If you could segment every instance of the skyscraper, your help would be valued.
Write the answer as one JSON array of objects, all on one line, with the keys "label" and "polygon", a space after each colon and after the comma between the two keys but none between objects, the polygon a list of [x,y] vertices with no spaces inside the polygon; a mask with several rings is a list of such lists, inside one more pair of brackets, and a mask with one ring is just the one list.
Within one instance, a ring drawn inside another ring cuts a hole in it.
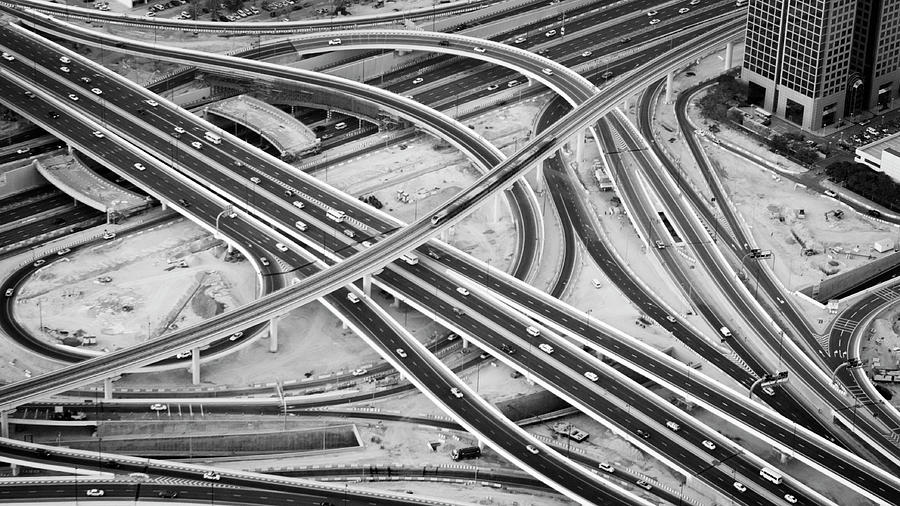
[{"label": "skyscraper", "polygon": [[864,110],[890,106],[898,91],[900,52],[898,45],[900,24],[900,0],[750,0],[749,4],[742,78],[749,82],[749,97],[750,101],[808,130],[814,131],[833,125]]}]

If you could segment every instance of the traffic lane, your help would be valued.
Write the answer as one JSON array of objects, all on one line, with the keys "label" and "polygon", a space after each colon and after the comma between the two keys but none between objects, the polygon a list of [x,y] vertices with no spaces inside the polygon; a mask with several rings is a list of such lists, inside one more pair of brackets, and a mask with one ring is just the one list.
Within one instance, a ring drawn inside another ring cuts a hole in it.
[{"label": "traffic lane", "polygon": [[0,225],[7,225],[33,216],[55,210],[58,215],[65,207],[71,207],[72,198],[63,194],[51,194],[44,198],[23,204],[15,207],[3,207],[0,217]]},{"label": "traffic lane", "polygon": [[68,228],[83,222],[105,218],[103,213],[90,207],[78,205],[72,208],[63,215],[55,215],[29,222],[8,230],[0,232],[0,247],[6,247],[41,235]]},{"label": "traffic lane", "polygon": [[[650,434],[648,444],[690,469],[707,472],[709,464],[702,456],[698,456],[677,444],[664,440],[669,435],[664,428],[659,431],[644,423],[631,413],[632,407],[653,419],[660,420],[667,415],[630,388],[616,386],[615,382],[588,364],[582,363],[576,357],[556,352],[548,356],[558,360],[566,368],[572,369],[579,377],[589,371],[596,373],[605,380],[607,390],[627,404],[626,409],[618,407],[602,395],[584,388],[577,381],[567,382],[558,373],[560,369],[548,367],[541,354],[531,352],[540,342],[542,338],[532,338],[525,333],[524,325],[504,313],[493,311],[491,306],[477,303],[465,305],[497,325],[505,324],[506,329],[529,343],[529,352],[524,352],[522,346],[467,316],[468,310],[460,314],[450,311],[463,306],[458,299],[448,303],[447,299],[458,296],[454,286],[439,286],[439,277],[426,275],[421,278],[445,293],[438,294],[399,275],[386,270],[381,276],[387,283],[409,295],[433,311],[443,314],[453,314],[451,321],[471,335],[480,337],[481,342],[489,345],[494,355],[502,355],[506,353],[502,348],[504,344],[517,351],[508,356],[524,369],[540,375],[548,382],[565,391],[608,420],[614,420],[622,429],[630,432],[639,439],[638,429]],[[711,457],[729,458],[735,455],[722,447],[708,452]],[[740,472],[749,476],[758,476],[758,471],[750,464],[745,464]],[[727,494],[734,493],[735,489],[730,484],[720,490]],[[694,439],[698,444],[707,438],[701,435],[686,440]],[[740,496],[742,500],[757,493],[748,491]],[[476,301],[477,297],[470,294],[464,302]],[[766,503],[761,497],[756,499],[761,505]],[[688,423],[680,420],[684,427],[689,427]]]}]

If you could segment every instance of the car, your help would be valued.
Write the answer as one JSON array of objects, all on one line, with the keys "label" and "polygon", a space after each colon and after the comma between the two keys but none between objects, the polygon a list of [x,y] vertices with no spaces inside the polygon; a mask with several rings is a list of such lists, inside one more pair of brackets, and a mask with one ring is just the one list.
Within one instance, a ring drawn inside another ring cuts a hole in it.
[{"label": "car", "polygon": [[66,255],[67,253],[71,252],[71,248],[65,248],[58,250],[57,253],[58,256]]},{"label": "car", "polygon": [[594,382],[596,382],[600,379],[596,373],[589,371],[588,371],[584,373],[584,376],[588,379]]},{"label": "car", "polygon": [[180,205],[184,208],[189,208],[190,206],[190,204],[186,199],[182,198],[178,200],[178,204]]},{"label": "car", "polygon": [[71,63],[71,59],[65,56],[61,56],[59,59],[60,62],[66,64],[67,64]]},{"label": "car", "polygon": [[105,138],[105,134],[103,132],[99,131],[93,131],[92,134],[93,135],[97,138],[101,138],[99,139]]},{"label": "car", "polygon": [[100,489],[90,489],[86,491],[86,495],[90,497],[100,497],[104,496],[104,490]]},{"label": "car", "polygon": [[207,480],[218,481],[221,479],[220,475],[217,473],[212,471],[208,471],[203,473],[202,477]]},{"label": "car", "polygon": [[491,91],[495,90],[499,88],[499,85],[497,84],[492,84],[487,86],[487,91]]},{"label": "car", "polygon": [[591,283],[593,287],[598,289],[602,287],[602,284],[600,280],[596,278],[591,279]]},{"label": "car", "polygon": [[462,295],[464,296],[468,296],[470,292],[465,288],[463,287],[457,287],[456,291]]},{"label": "car", "polygon": [[669,429],[676,432],[680,430],[680,425],[677,423],[673,421],[668,421],[668,419],[665,423],[665,424]]},{"label": "car", "polygon": [[361,376],[367,374],[368,370],[361,368],[357,368],[359,369],[355,369],[350,373],[354,376]]},{"label": "car", "polygon": [[250,178],[250,181],[255,184],[259,184],[261,183],[261,179],[258,177],[254,176]]},{"label": "car", "polygon": [[463,398],[464,394],[456,387],[450,388],[450,392],[457,398]]},{"label": "car", "polygon": [[164,411],[168,409],[168,406],[165,404],[159,403],[155,403],[150,406],[150,410],[157,411]]},{"label": "car", "polygon": [[78,101],[79,99],[79,97],[77,95],[73,94],[68,94],[68,98],[69,98],[74,101]]},{"label": "car", "polygon": [[646,13],[647,16],[652,18],[658,14],[658,11],[654,10],[651,10]]},{"label": "car", "polygon": [[102,236],[103,239],[108,240],[114,239],[116,237],[116,233],[114,232],[105,232]]},{"label": "car", "polygon": [[614,473],[615,469],[614,467],[609,464],[605,462],[601,462],[598,466],[600,469],[608,473]]},{"label": "car", "polygon": [[407,356],[407,354],[404,349],[400,348],[398,348],[394,351],[396,351],[396,354],[402,358],[406,358]]},{"label": "car", "polygon": [[102,90],[99,90],[101,89],[95,87],[95,88],[90,89],[92,90],[90,91],[96,95],[100,95],[102,94]]},{"label": "car", "polygon": [[697,5],[701,3],[701,0],[692,0],[688,3],[691,5]]},{"label": "car", "polygon": [[446,338],[448,341],[452,341],[458,338],[458,335],[455,333],[449,333]]},{"label": "car", "polygon": [[661,241],[660,240],[656,240],[654,241],[656,249],[664,249],[666,248],[665,244]]},{"label": "car", "polygon": [[35,99],[36,97],[36,96],[33,92],[29,91],[25,91],[24,94],[24,95],[30,99]]},{"label": "car", "polygon": [[686,7],[678,10],[679,15],[680,14],[684,14],[690,11],[690,9]]},{"label": "car", "polygon": [[151,99],[146,99],[144,102],[152,107],[157,107],[159,104],[155,100]]},{"label": "car", "polygon": [[655,25],[661,22],[660,21],[659,19],[651,19],[649,23],[651,25]]},{"label": "car", "polygon": [[276,249],[280,250],[278,251],[286,252],[289,250],[287,246],[282,243],[279,242],[275,244]]},{"label": "car", "polygon": [[25,148],[21,148],[16,150],[16,154],[24,154],[29,152],[30,150],[31,149],[27,147]]},{"label": "car", "polygon": [[15,59],[16,58],[12,55],[6,52],[2,52],[2,58],[8,61],[14,61]]},{"label": "car", "polygon": [[671,315],[667,315],[665,319],[671,323],[676,323],[676,321],[675,317]]},{"label": "car", "polygon": [[640,437],[644,439],[648,439],[650,438],[650,434],[647,432],[640,429],[636,429],[636,434]]},{"label": "car", "polygon": [[732,335],[731,330],[724,326],[719,329],[720,334],[724,337],[722,338],[728,338],[732,337]]},{"label": "car", "polygon": [[526,446],[526,448],[530,453],[535,454],[539,454],[539,449],[533,445],[530,444]]},{"label": "car", "polygon": [[89,84],[93,81],[89,78],[90,77],[84,76],[80,78],[80,82],[81,81],[87,84]]},{"label": "car", "polygon": [[52,119],[58,119],[60,116],[58,112],[54,111],[48,111],[47,116]]},{"label": "car", "polygon": [[786,494],[785,493],[784,498],[788,503],[793,504],[797,503],[797,501],[796,497],[791,494]]},{"label": "car", "polygon": [[347,128],[347,124],[344,122],[338,122],[334,127],[335,130],[341,130]]},{"label": "car", "polygon": [[158,492],[158,497],[163,498],[169,498],[167,499],[177,498],[178,494],[176,491],[167,490],[163,490]]},{"label": "car", "polygon": [[347,296],[347,300],[354,304],[356,304],[360,302],[360,300],[358,296],[352,292],[348,292]]},{"label": "car", "polygon": [[514,40],[515,45],[516,44],[520,44],[526,41],[527,39],[526,37],[522,36],[518,37]]},{"label": "car", "polygon": [[33,266],[38,267],[42,265],[46,262],[44,259],[37,259],[33,264]]},{"label": "car", "polygon": [[186,132],[187,131],[183,128],[179,126],[174,128],[174,131],[179,134],[185,134]]},{"label": "car", "polygon": [[65,66],[62,66],[58,68],[60,71],[65,73],[69,73],[70,71],[69,67]]},{"label": "car", "polygon": [[191,146],[198,150],[202,149],[203,145],[199,142],[197,141],[193,141],[192,143],[191,141]]},{"label": "car", "polygon": [[589,57],[593,55],[592,51],[588,50],[585,51],[581,53],[582,58],[583,57]]},{"label": "car", "polygon": [[509,87],[509,88],[517,86],[519,83],[519,81],[517,80],[512,80],[507,83],[507,87]]},{"label": "car", "polygon": [[355,238],[355,232],[352,230],[348,229],[344,229],[343,232],[343,234],[351,238]]},{"label": "car", "polygon": [[8,288],[5,293],[6,297],[10,297],[14,295],[14,289],[12,288]]},{"label": "car", "polygon": [[262,266],[269,266],[270,264],[268,259],[266,258],[268,257],[260,257],[259,260]]},{"label": "car", "polygon": [[551,354],[555,352],[554,348],[550,345],[546,343],[540,343],[538,347],[542,351],[548,354]]},{"label": "car", "polygon": [[775,394],[775,392],[773,388],[767,386],[762,388],[763,392],[770,396],[774,396]]},{"label": "car", "polygon": [[632,40],[631,37],[624,37],[618,41],[621,44],[626,44]]},{"label": "car", "polygon": [[876,218],[881,218],[882,214],[880,211],[874,209],[870,209],[866,211],[866,215]]},{"label": "car", "polygon": [[735,481],[733,484],[734,488],[740,492],[746,492],[747,488],[746,486],[741,483],[742,482]]},{"label": "car", "polygon": [[548,68],[543,68],[542,71],[543,75],[544,74],[549,76],[554,74],[553,73],[552,69]]},{"label": "car", "polygon": [[554,29],[548,30],[550,31],[545,32],[545,37],[551,37],[557,34],[557,31]]},{"label": "car", "polygon": [[704,440],[702,443],[704,447],[705,447],[710,450],[715,450],[717,446],[713,442],[708,440]]},{"label": "car", "polygon": [[135,163],[134,162],[133,167],[137,170],[142,171],[146,170],[146,167],[142,164],[139,162]]},{"label": "car", "polygon": [[292,205],[300,209],[302,209],[304,208],[304,204],[302,202],[298,201],[294,201],[293,200]]},{"label": "car", "polygon": [[229,341],[235,341],[243,336],[243,332],[241,331],[239,331],[234,333],[229,337]]},{"label": "car", "polygon": [[639,487],[643,488],[648,491],[652,489],[652,487],[650,484],[643,480],[637,480],[636,483]]},{"label": "car", "polygon": [[608,79],[614,76],[614,72],[612,71],[605,71],[605,72],[601,74],[601,78],[606,79]]},{"label": "car", "polygon": [[482,47],[474,47],[473,50],[474,51],[478,53],[485,53],[486,51],[486,49]]},{"label": "car", "polygon": [[824,193],[824,195],[829,196],[827,197],[836,198],[837,197],[837,193],[831,190],[825,190]]},{"label": "car", "polygon": [[188,358],[192,356],[192,352],[191,350],[187,350],[187,351],[180,352],[176,354],[175,358],[178,359]]},{"label": "car", "polygon": [[423,82],[424,82],[424,78],[420,77],[416,77],[412,82],[412,84],[417,85]]}]

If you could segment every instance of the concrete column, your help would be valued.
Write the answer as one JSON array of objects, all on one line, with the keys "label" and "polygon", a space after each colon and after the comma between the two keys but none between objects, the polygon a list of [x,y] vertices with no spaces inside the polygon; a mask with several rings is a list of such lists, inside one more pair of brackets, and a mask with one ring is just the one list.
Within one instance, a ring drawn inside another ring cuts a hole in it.
[{"label": "concrete column", "polygon": [[[500,215],[502,207],[501,203],[502,197],[502,193],[492,197],[493,202],[491,208],[492,206],[491,219],[492,223],[498,223],[500,219]],[[540,179],[540,175],[538,175],[538,179]]]},{"label": "concrete column", "polygon": [[485,443],[481,440],[479,439],[477,443],[477,446],[480,448],[478,449],[484,450],[485,446]]},{"label": "concrete column", "polygon": [[368,274],[363,277],[363,290],[366,296],[371,298],[372,282],[372,278],[371,274]]},{"label": "concrete column", "polygon": [[201,380],[200,375],[200,351],[199,347],[192,348],[191,362],[192,384],[199,385]]},{"label": "concrete column", "polygon": [[104,399],[112,399],[113,397],[112,378],[104,378]]},{"label": "concrete column", "polygon": [[577,133],[574,141],[576,146],[575,153],[575,159],[576,163],[580,165],[583,161],[585,140],[586,133],[585,130],[579,130],[578,135]]},{"label": "concrete column", "polygon": [[627,111],[629,107],[629,104],[628,97],[625,97],[623,100],[622,105],[622,109]]},{"label": "concrete column", "polygon": [[234,248],[231,242],[226,241],[227,253],[232,253]]},{"label": "concrete column", "polygon": [[732,42],[727,42],[725,47],[724,64],[724,70],[729,70],[732,66],[734,43]]},{"label": "concrete column", "polygon": [[401,302],[399,298],[395,296],[392,302],[392,307],[399,308]]},{"label": "concrete column", "polygon": [[4,438],[9,438],[10,431],[9,430],[9,411],[0,411],[0,435]]},{"label": "concrete column", "polygon": [[271,319],[269,325],[269,352],[275,353],[278,349],[278,324],[281,318],[277,316]]},{"label": "concrete column", "polygon": [[167,205],[166,201],[162,200],[160,200],[161,205],[161,209],[164,211],[167,210]]},{"label": "concrete column", "polygon": [[670,105],[673,101],[673,89],[672,91],[673,85],[674,75],[672,71],[669,71],[666,76],[666,96],[665,103]]},{"label": "concrete column", "polygon": [[779,461],[781,464],[785,464],[789,462],[790,458],[789,454],[783,453],[779,453]]},{"label": "concrete column", "polygon": [[466,349],[467,348],[469,347],[469,340],[465,338],[462,338],[462,348]]}]

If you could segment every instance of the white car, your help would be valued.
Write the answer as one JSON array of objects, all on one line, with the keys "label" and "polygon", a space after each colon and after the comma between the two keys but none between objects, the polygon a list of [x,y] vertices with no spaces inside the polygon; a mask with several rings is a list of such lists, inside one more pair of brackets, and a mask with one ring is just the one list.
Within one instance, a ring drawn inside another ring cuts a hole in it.
[{"label": "white car", "polygon": [[335,125],[335,130],[342,130],[346,128],[347,128],[347,124],[344,122],[340,122]]},{"label": "white car", "polygon": [[588,50],[585,51],[581,53],[582,58],[583,57],[589,57],[593,54],[592,51]]},{"label": "white car", "polygon": [[70,252],[71,252],[71,248],[64,248],[62,249],[57,251],[57,255],[60,256],[65,255]]},{"label": "white car", "polygon": [[255,176],[250,178],[250,181],[255,184],[259,184],[261,183],[261,179],[258,177]]},{"label": "white car", "polygon": [[361,376],[367,374],[368,370],[361,368],[359,368],[354,370],[350,373],[354,376]]},{"label": "white car", "polygon": [[661,22],[660,21],[659,19],[653,19],[648,23],[651,25],[655,25]]},{"label": "white car", "polygon": [[667,315],[665,319],[671,323],[676,323],[676,318],[671,315]]},{"label": "white car", "polygon": [[412,82],[412,84],[417,85],[423,82],[424,82],[424,78],[420,77],[416,77]]},{"label": "white car", "polygon": [[542,343],[538,346],[541,351],[542,351],[548,354],[550,354],[554,353],[554,348],[550,345],[546,343]]},{"label": "white car", "polygon": [[697,5],[701,3],[701,0],[692,0],[688,3],[691,5]]},{"label": "white car", "polygon": [[473,50],[478,53],[485,53],[486,51],[486,49],[482,47],[474,47]]},{"label": "white car", "polygon": [[99,139],[105,138],[105,134],[103,132],[99,131],[93,131],[92,134],[97,138],[101,138]]},{"label": "white car", "polygon": [[398,348],[394,351],[396,351],[396,354],[402,358],[406,358],[407,356],[407,354],[404,349],[400,348]]},{"label": "white car", "polygon": [[158,102],[155,102],[157,101],[150,99],[148,99],[144,101],[146,103],[152,107],[154,107],[158,106]]},{"label": "white car", "polygon": [[203,473],[203,479],[215,481],[219,481],[221,478],[219,474],[215,472],[211,471],[208,471]]},{"label": "white car", "polygon": [[548,68],[543,68],[542,71],[543,75],[544,74],[549,76],[554,74],[553,73],[552,69]]},{"label": "white car", "polygon": [[470,293],[466,288],[462,287],[457,287],[456,291],[462,295],[464,296],[468,296]]},{"label": "white car", "polygon": [[15,59],[16,58],[12,55],[8,53],[4,52],[2,52],[2,58],[9,61],[14,61]]},{"label": "white car", "polygon": [[114,239],[116,236],[117,235],[113,232],[107,232],[102,235],[103,240],[104,239],[107,240]]},{"label": "white car", "polygon": [[347,296],[347,300],[354,304],[356,304],[360,302],[359,298],[356,294],[352,292],[348,292]]},{"label": "white car", "polygon": [[97,95],[101,95],[103,91],[98,88],[93,88],[91,89],[92,93],[93,93]]},{"label": "white car", "polygon": [[63,66],[59,68],[61,72],[68,73],[70,72],[70,70],[67,66]]},{"label": "white car", "polygon": [[279,251],[286,252],[289,250],[287,246],[282,243],[279,242],[275,244],[275,246]]},{"label": "white car", "polygon": [[371,241],[365,240],[361,242],[361,245],[366,248],[368,248],[372,247],[373,243]]},{"label": "white car", "polygon": [[14,289],[12,288],[10,288],[6,290],[5,295],[8,297],[10,297],[14,295]]},{"label": "white car", "polygon": [[797,500],[792,494],[786,494],[785,493],[784,498],[788,503],[794,504],[798,501]]},{"label": "white car", "polygon": [[454,387],[449,391],[457,398],[462,398],[465,396],[464,395],[458,388]]},{"label": "white car", "polygon": [[184,128],[180,127],[175,127],[174,130],[176,133],[181,134],[185,134],[186,132],[186,130]]},{"label": "white car", "polygon": [[193,141],[192,143],[191,141],[191,146],[198,150],[202,149],[203,145],[199,142],[197,141]]},{"label": "white car", "polygon": [[604,471],[608,473],[614,473],[615,470],[614,467],[607,463],[603,462],[599,463],[599,468]]},{"label": "white car", "polygon": [[589,371],[584,373],[584,376],[588,379],[596,383],[599,379],[598,375],[593,372]]},{"label": "white car", "polygon": [[680,14],[684,14],[690,11],[690,9],[685,7],[678,10],[679,15]]},{"label": "white car", "polygon": [[652,486],[648,483],[643,480],[639,480],[635,482],[639,487],[643,488],[648,491],[652,489]]},{"label": "white car", "polygon": [[653,17],[657,15],[659,13],[655,10],[651,10],[646,13],[647,16],[652,18]]},{"label": "white car", "polygon": [[259,258],[261,265],[265,266],[269,266],[270,265],[269,260],[265,257],[261,257]]},{"label": "white car", "polygon": [[509,88],[517,86],[519,83],[519,81],[517,80],[512,80],[507,83],[507,87],[509,87]]},{"label": "white car", "polygon": [[243,332],[241,331],[237,331],[239,332],[234,333],[229,337],[229,341],[235,341],[243,336]]},{"label": "white car", "polygon": [[37,259],[33,264],[33,266],[38,267],[42,265],[46,262],[44,259]]},{"label": "white car", "polygon": [[300,209],[302,209],[304,208],[304,204],[302,202],[298,201],[294,201],[293,200],[292,205]]},{"label": "white car", "polygon": [[192,352],[191,350],[187,350],[187,351],[180,352],[176,354],[175,358],[178,359],[188,358],[192,356]]},{"label": "white car", "polygon": [[495,90],[499,88],[499,85],[497,84],[492,84],[486,87],[487,91],[491,91]]},{"label": "white car", "polygon": [[526,448],[529,452],[533,454],[537,454],[539,453],[539,449],[533,445],[530,445],[530,444],[526,446]]},{"label": "white car", "polygon": [[515,44],[519,44],[524,42],[528,39],[525,37],[517,37],[514,41]]},{"label": "white car", "polygon": [[598,289],[602,287],[602,284],[600,280],[596,278],[595,278],[591,280],[592,287],[593,286]]},{"label": "white car", "polygon": [[550,31],[545,32],[545,37],[549,37],[548,38],[553,36],[556,35],[557,31],[554,29],[548,30]]},{"label": "white car", "polygon": [[17,149],[16,153],[19,154],[24,154],[29,152],[30,150],[30,148],[19,148],[21,149]]},{"label": "white car", "polygon": [[713,442],[708,440],[704,440],[702,443],[704,447],[710,450],[715,450],[717,446]]},{"label": "white car", "polygon": [[132,165],[137,170],[142,171],[146,170],[146,167],[142,164],[138,162]]},{"label": "white car", "polygon": [[150,410],[157,411],[164,411],[168,409],[167,405],[160,403],[155,403],[150,406]]},{"label": "white car", "polygon": [[837,193],[831,190],[825,190],[824,193],[824,195],[829,196],[827,197],[836,198],[837,197]]},{"label": "white car", "polygon": [[740,492],[744,493],[747,489],[747,487],[740,482],[735,481],[733,484],[734,488]]},{"label": "white car", "polygon": [[100,489],[90,489],[86,491],[86,495],[90,497],[100,497],[104,496],[104,490]]},{"label": "white car", "polygon": [[69,94],[68,97],[69,98],[74,101],[78,101],[79,99],[79,97],[77,95],[73,94]]},{"label": "white car", "polygon": [[67,64],[71,63],[71,59],[65,56],[61,56],[59,59],[60,62],[66,64]]}]

